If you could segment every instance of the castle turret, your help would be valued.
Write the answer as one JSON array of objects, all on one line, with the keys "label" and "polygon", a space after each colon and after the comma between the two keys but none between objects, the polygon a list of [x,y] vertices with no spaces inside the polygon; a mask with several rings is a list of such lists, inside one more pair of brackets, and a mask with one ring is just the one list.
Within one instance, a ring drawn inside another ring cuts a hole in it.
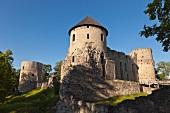
[{"label": "castle turret", "polygon": [[139,68],[138,71],[139,82],[141,83],[151,81],[155,81],[155,73],[154,66],[154,62],[152,54],[152,49],[146,48],[139,48],[141,49],[136,49],[134,50],[130,53],[131,57],[136,59],[136,62]]},{"label": "castle turret", "polygon": [[42,68],[43,64],[38,62],[24,61],[21,64],[21,68],[19,82],[19,86],[18,88],[20,92],[25,92],[33,89],[36,88],[37,83],[39,83],[43,81],[42,76]]},{"label": "castle turret", "polygon": [[87,58],[83,60],[80,59],[84,59],[79,57],[83,52],[84,50],[89,51],[89,49],[95,49],[100,54],[102,53],[104,57],[104,53],[106,52],[106,46],[107,48],[106,41],[106,37],[108,34],[108,32],[106,28],[105,28],[89,16],[86,17],[86,18],[81,21],[76,25],[69,30],[70,42],[69,52],[67,56],[72,56],[71,64],[74,65],[75,63],[75,65],[83,63],[83,61],[87,61]]}]

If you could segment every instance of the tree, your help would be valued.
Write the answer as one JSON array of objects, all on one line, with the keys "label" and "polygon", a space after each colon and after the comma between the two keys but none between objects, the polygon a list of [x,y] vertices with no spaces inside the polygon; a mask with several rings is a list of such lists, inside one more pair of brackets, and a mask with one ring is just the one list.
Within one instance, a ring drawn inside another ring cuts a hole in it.
[{"label": "tree", "polygon": [[16,70],[18,69],[12,68],[12,79],[13,83],[12,81],[13,85],[13,90],[12,88],[13,92],[18,91],[19,79],[20,73],[20,69]]},{"label": "tree", "polygon": [[60,62],[56,62],[54,69],[55,70],[55,74],[58,80],[60,80],[61,73],[61,69],[62,61],[58,61]]},{"label": "tree", "polygon": [[52,71],[52,66],[49,64],[43,64],[42,74],[43,76],[43,80],[46,81],[49,76],[51,71]]},{"label": "tree", "polygon": [[157,71],[156,77],[160,80],[164,80],[167,79],[170,73],[170,62],[166,62],[162,61],[158,63],[157,64],[156,72]]},{"label": "tree", "polygon": [[54,81],[54,94],[57,95],[59,94],[60,83],[61,69],[62,61],[58,61],[60,62],[56,62],[55,67],[53,69],[55,70],[54,75],[56,75],[56,79]]},{"label": "tree", "polygon": [[158,24],[155,24],[151,26],[148,26],[144,25],[144,30],[140,32],[141,37],[142,36],[145,36],[147,38],[151,36],[155,36],[156,34],[156,40],[161,43],[162,43],[163,49],[163,51],[168,52],[166,51],[170,50],[170,0],[153,0],[153,2],[148,4],[147,6],[147,10],[144,11],[145,14],[148,14],[149,18],[152,22],[154,20],[158,21]]},{"label": "tree", "polygon": [[12,73],[12,63],[14,59],[12,57],[12,52],[11,50],[7,50],[7,51],[3,53],[3,52],[0,51],[0,100],[3,104],[4,103],[5,97],[11,92],[12,88],[12,75],[11,77]]}]

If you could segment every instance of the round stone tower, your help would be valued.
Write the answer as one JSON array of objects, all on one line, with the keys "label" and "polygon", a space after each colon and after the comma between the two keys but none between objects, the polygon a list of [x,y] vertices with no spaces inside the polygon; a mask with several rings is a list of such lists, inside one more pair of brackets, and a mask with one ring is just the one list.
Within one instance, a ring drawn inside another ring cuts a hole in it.
[{"label": "round stone tower", "polygon": [[154,63],[154,62],[152,54],[152,49],[148,48],[141,48],[133,50],[130,54],[132,58],[137,57],[135,58],[139,69],[138,70],[139,82],[141,83],[154,81],[156,80],[155,76]]},{"label": "round stone tower", "polygon": [[76,25],[69,30],[70,41],[70,45],[69,50],[67,56],[72,56],[72,60],[71,64],[74,65],[74,64],[76,65],[80,63],[80,64],[87,60],[87,57],[86,60],[82,58],[79,58],[80,54],[83,54],[83,51],[89,51],[93,49],[97,51],[100,55],[102,53],[104,57],[104,53],[105,55],[107,45],[106,44],[106,37],[108,34],[108,32],[106,28],[105,28],[89,16],[86,17],[86,18],[81,21]]},{"label": "round stone tower", "polygon": [[35,88],[36,88],[37,83],[41,83],[43,81],[42,76],[42,68],[43,64],[38,62],[27,61],[23,61],[21,64],[21,68],[19,82],[19,88],[18,86],[19,91],[23,93],[24,92],[26,92]]}]

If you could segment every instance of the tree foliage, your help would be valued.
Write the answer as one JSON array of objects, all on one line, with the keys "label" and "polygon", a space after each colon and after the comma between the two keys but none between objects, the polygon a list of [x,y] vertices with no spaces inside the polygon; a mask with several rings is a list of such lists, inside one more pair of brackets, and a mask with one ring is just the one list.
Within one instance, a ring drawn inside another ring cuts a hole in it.
[{"label": "tree foliage", "polygon": [[12,68],[12,77],[13,89],[12,87],[13,92],[18,91],[19,79],[20,73],[20,69],[16,70],[18,69]]},{"label": "tree foliage", "polygon": [[54,94],[57,95],[59,94],[60,80],[61,73],[61,69],[62,61],[58,61],[60,62],[56,62],[55,67],[53,69],[55,70],[54,74],[56,77],[56,79],[54,81]]},{"label": "tree foliage", "polygon": [[43,64],[42,74],[43,76],[43,80],[46,81],[49,76],[51,71],[52,71],[52,66],[49,64]]},{"label": "tree foliage", "polygon": [[167,52],[170,48],[170,0],[153,0],[153,2],[148,4],[147,6],[147,10],[144,11],[144,13],[148,15],[150,20],[154,20],[158,21],[158,24],[155,24],[151,26],[148,26],[144,25],[143,31],[140,32],[141,37],[142,36],[145,36],[147,38],[150,36],[155,36],[156,34],[156,40],[161,43],[162,43],[163,49],[163,51]]},{"label": "tree foliage", "polygon": [[5,99],[5,98],[10,91],[11,93],[12,87],[12,75],[11,77],[12,73],[12,64],[13,60],[14,60],[12,56],[12,52],[11,50],[7,50],[7,51],[3,53],[3,52],[0,51],[0,101],[3,103]]},{"label": "tree foliage", "polygon": [[58,80],[60,80],[61,73],[61,69],[62,61],[58,61],[60,62],[56,62],[54,69],[55,70],[55,74]]},{"label": "tree foliage", "polygon": [[161,80],[163,80],[167,79],[170,73],[170,62],[166,62],[162,61],[158,63],[157,64],[156,72],[157,71],[156,77]]}]

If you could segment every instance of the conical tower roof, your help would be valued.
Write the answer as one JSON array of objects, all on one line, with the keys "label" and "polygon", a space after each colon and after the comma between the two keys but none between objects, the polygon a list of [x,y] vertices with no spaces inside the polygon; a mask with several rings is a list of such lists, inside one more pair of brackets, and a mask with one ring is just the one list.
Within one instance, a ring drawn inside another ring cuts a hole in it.
[{"label": "conical tower roof", "polygon": [[73,27],[69,30],[69,34],[70,36],[70,32],[75,28],[82,26],[88,26],[88,25],[101,28],[105,30],[106,32],[106,37],[108,34],[108,32],[106,28],[105,28],[95,20],[89,16],[88,16],[85,18]]}]

